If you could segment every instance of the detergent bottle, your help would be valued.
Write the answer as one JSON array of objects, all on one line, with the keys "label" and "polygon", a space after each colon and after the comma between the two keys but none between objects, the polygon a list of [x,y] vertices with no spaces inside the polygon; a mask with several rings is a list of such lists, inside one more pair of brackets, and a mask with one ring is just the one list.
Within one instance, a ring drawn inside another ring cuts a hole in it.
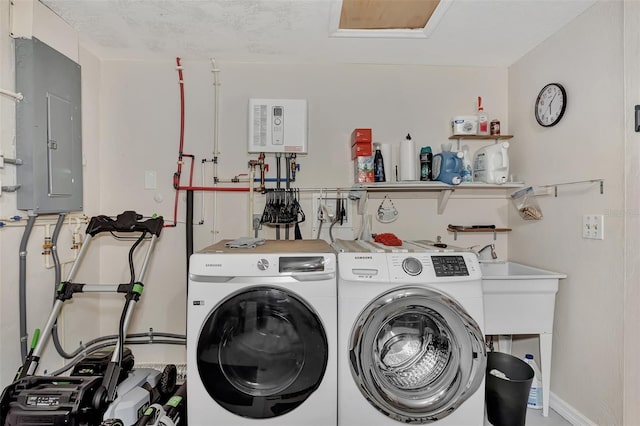
[{"label": "detergent bottle", "polygon": [[380,144],[374,144],[375,148],[374,163],[374,182],[385,182],[386,180],[384,162],[383,156],[382,156]]},{"label": "detergent bottle", "polygon": [[461,175],[463,164],[462,160],[463,156],[463,152],[451,152],[451,144],[444,144],[441,146],[442,152],[438,153],[433,156],[432,173],[435,180],[452,185],[456,185],[460,184],[462,180]]},{"label": "detergent bottle", "polygon": [[432,179],[432,165],[433,157],[430,145],[421,148],[420,155],[420,181],[428,181]]},{"label": "detergent bottle", "polygon": [[476,182],[483,182],[491,184],[503,184],[507,182],[509,173],[508,142],[502,142],[480,148],[475,154],[473,165],[473,180]]},{"label": "detergent bottle", "polygon": [[531,386],[527,406],[530,408],[539,409],[543,408],[542,395],[542,391],[541,372],[532,354],[525,354],[525,362],[530,365],[534,372],[534,377]]},{"label": "detergent bottle", "polygon": [[463,157],[462,161],[463,165],[461,173],[461,181],[464,183],[469,183],[473,181],[473,172],[470,157],[469,151],[469,147],[466,145],[462,147]]}]

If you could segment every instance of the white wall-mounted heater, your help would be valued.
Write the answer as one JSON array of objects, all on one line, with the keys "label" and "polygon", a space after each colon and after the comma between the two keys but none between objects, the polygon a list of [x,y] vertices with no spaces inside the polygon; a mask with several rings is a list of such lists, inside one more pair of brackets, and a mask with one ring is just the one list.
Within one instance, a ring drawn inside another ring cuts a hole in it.
[{"label": "white wall-mounted heater", "polygon": [[248,153],[295,153],[300,154],[307,153],[308,124],[307,101],[296,99],[257,99],[251,98],[249,102],[248,123]]}]

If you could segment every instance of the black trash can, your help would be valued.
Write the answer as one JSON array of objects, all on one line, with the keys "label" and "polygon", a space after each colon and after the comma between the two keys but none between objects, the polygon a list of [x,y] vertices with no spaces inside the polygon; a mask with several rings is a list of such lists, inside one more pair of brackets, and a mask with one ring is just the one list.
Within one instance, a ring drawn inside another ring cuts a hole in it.
[{"label": "black trash can", "polygon": [[[534,371],[526,362],[506,353],[494,352],[488,352],[485,396],[488,421],[495,426],[524,426],[527,412],[527,405],[531,384],[534,377]],[[494,369],[504,373],[508,379],[502,378],[490,373]]]}]

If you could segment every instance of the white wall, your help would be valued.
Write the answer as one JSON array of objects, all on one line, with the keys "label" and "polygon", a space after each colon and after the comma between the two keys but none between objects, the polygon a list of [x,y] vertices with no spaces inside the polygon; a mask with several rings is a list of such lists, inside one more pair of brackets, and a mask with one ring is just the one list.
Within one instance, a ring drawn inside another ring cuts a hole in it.
[{"label": "white wall", "polygon": [[[79,48],[78,35],[68,26],[38,2],[33,2],[33,8],[20,9],[28,12],[23,21],[28,24],[28,32],[82,64],[83,129],[84,157],[95,165],[84,170],[85,192],[84,190],[85,212],[92,215],[96,212],[95,197],[97,185],[96,173],[98,161],[93,161],[96,157],[98,123],[98,85],[100,62],[91,53]],[[18,296],[18,274],[19,248],[24,229],[24,220],[21,226],[7,226],[0,229],[0,332],[0,387],[11,381],[21,362],[20,351]],[[45,257],[41,255],[47,222],[52,233],[57,214],[38,218],[27,247],[27,327],[29,344],[35,328],[43,327],[50,310],[55,286],[53,269],[45,267]],[[100,298],[88,298],[79,303],[69,302],[65,307],[60,322],[61,340],[65,349],[69,351],[76,348],[80,340],[86,341],[98,334],[99,326],[96,316]],[[0,50],[2,57],[0,64],[0,88],[13,91],[15,82],[13,59],[14,42],[9,36],[9,2],[2,0],[0,4]],[[0,148],[7,158],[15,158],[15,101],[0,95]],[[57,247],[61,263],[73,259],[71,235],[76,223],[62,227]],[[4,219],[14,215],[27,216],[27,212],[16,210],[16,193],[3,193],[0,197],[0,218]],[[96,282],[99,256],[91,255],[86,258],[77,276],[77,281]],[[48,345],[39,372],[50,371],[61,366],[62,362],[55,352],[53,345]],[[15,166],[6,165],[0,172],[0,179],[3,185],[15,185]],[[69,264],[65,264],[63,270],[65,279]],[[21,35],[28,35],[23,28]]]},{"label": "white wall", "polygon": [[[486,110],[503,122],[503,133],[508,131],[506,70],[490,68],[467,69],[434,67],[265,65],[221,63],[220,141],[220,162],[218,176],[223,179],[248,172],[246,146],[247,101],[249,97],[307,98],[310,106],[309,155],[298,158],[302,168],[295,187],[349,187],[353,181],[349,147],[350,133],[354,127],[373,127],[375,141],[397,144],[410,131],[418,146],[431,145],[436,153],[448,141],[450,116],[473,112],[477,95],[483,96]],[[161,62],[121,61],[101,62],[82,47],[78,56],[83,69],[83,135],[85,195],[85,213],[114,215],[130,208],[144,214],[159,213],[172,222],[175,193],[171,184],[178,154],[179,128],[179,99],[174,57]],[[185,268],[184,191],[179,198],[178,227],[165,229],[150,268],[142,301],[138,306],[131,332],[153,330],[185,333]],[[437,234],[450,243],[453,236],[445,231],[447,223],[469,223],[478,221],[506,226],[508,207],[506,200],[478,200],[452,199],[444,216],[436,214],[437,198],[403,200],[393,197],[402,220],[387,226],[374,221],[373,232],[395,232],[402,238],[435,238]],[[212,158],[214,102],[209,61],[185,61],[186,111],[185,153],[195,154],[198,168],[202,158]],[[248,235],[248,193],[204,194],[205,222],[196,227],[195,250],[222,239]],[[64,310],[64,325],[69,347],[75,347],[79,338],[92,331],[102,334],[113,334],[122,302],[120,298],[104,297],[70,303]],[[84,263],[93,274],[86,282],[121,282],[128,277],[126,249],[114,242],[103,242]],[[8,327],[3,336],[17,345],[2,345],[10,362],[2,363],[4,383],[10,378],[19,360],[16,332],[17,311],[14,303],[4,303],[2,325]],[[177,347],[135,347],[137,361],[184,361],[184,349]],[[30,301],[29,329],[43,325],[52,296],[46,292]],[[29,284],[35,286],[51,279],[52,272],[41,270],[39,257],[29,261]],[[17,252],[21,229],[3,230],[3,251]],[[303,205],[308,217],[302,228],[304,238],[311,238],[312,217],[310,193],[303,193]],[[460,237],[459,245],[492,243],[492,234]],[[144,172],[157,171],[158,189],[144,190]],[[3,269],[3,281],[16,281],[17,270],[11,265]],[[28,249],[37,255],[41,236],[36,228]],[[506,235],[499,235],[496,242],[501,256],[507,257]],[[15,300],[16,288],[3,286],[4,300]],[[16,208],[9,194],[1,200],[5,209]],[[196,221],[200,218],[202,195],[197,193]],[[261,213],[265,201],[257,195],[255,213]],[[189,163],[183,169],[182,185],[188,183]],[[268,177],[275,177],[275,162],[271,156]],[[373,213],[381,200],[371,200],[367,207]],[[274,229],[265,229],[260,235],[273,239]],[[13,126],[13,117],[7,113],[2,119]],[[470,141],[472,152],[483,143]],[[199,168],[193,184],[201,184]],[[210,185],[211,168],[205,171]],[[72,309],[81,309],[76,317]]]},{"label": "white wall", "polygon": [[[418,147],[429,144],[439,153],[441,143],[448,142],[450,116],[473,112],[477,96],[482,95],[489,113],[502,120],[505,133],[507,129],[507,75],[505,69],[339,65],[280,65],[225,63],[216,63],[221,70],[219,146],[219,178],[226,179],[248,171],[247,161],[258,157],[246,154],[247,106],[249,97],[278,98],[303,98],[309,101],[309,154],[298,157],[301,168],[294,186],[302,188],[349,188],[353,182],[350,154],[350,132],[357,127],[372,127],[375,141],[397,144],[410,132]],[[178,155],[179,139],[179,89],[174,57],[160,62],[106,61],[101,68],[102,87],[100,177],[100,206],[103,213],[112,214],[127,209],[163,215],[166,221],[173,221],[174,193],[171,183]],[[163,232],[140,310],[136,316],[135,326],[141,329],[152,325],[156,330],[168,327],[184,332],[185,256],[184,195],[181,191],[177,228],[168,228]],[[452,199],[444,215],[437,215],[437,199],[401,199],[391,195],[402,219],[390,225],[373,223],[373,232],[395,232],[402,238],[433,239],[440,234],[446,242],[454,242],[446,230],[447,223],[495,223],[499,226],[507,226],[507,200],[472,200]],[[202,185],[199,169],[201,158],[212,158],[214,106],[210,61],[192,61],[184,60],[186,123],[184,153],[195,154],[197,166],[193,185]],[[248,235],[248,193],[218,193],[205,195],[205,223],[195,227],[195,250],[222,239]],[[302,224],[303,238],[311,238],[312,216],[311,193],[302,193],[307,220]],[[492,233],[472,237],[462,236],[456,243],[466,245],[494,242]],[[158,189],[144,189],[144,172],[157,171]],[[164,353],[135,349],[143,361],[159,361]],[[499,235],[497,242],[500,256],[507,257],[506,235]],[[189,183],[189,161],[182,171],[182,185]],[[264,197],[257,194],[255,213],[262,213]],[[196,194],[196,223],[200,217],[201,194]],[[260,236],[273,239],[274,231],[265,227]],[[275,160],[271,154],[269,177],[275,177]],[[375,211],[380,203],[379,199],[368,202],[369,211]],[[472,151],[484,144],[480,141],[469,141]],[[206,185],[211,186],[212,169],[208,165]],[[103,271],[115,264],[107,258]]]},{"label": "white wall", "polygon": [[637,325],[640,321],[640,271],[638,267],[640,255],[640,194],[637,188],[640,180],[640,171],[638,167],[640,163],[640,134],[635,131],[635,106],[640,103],[640,80],[637,72],[640,67],[640,2],[624,2],[624,39],[625,95],[626,140],[625,155],[626,161],[625,170],[626,184],[625,221],[626,273],[625,296],[624,359],[624,413],[623,424],[640,424],[640,407],[637,403],[640,397],[640,367],[637,361],[637,354],[640,349],[640,336],[637,331]]},{"label": "white wall", "polygon": [[[561,187],[559,198],[540,197],[544,220],[534,223],[520,221],[506,200],[452,199],[444,215],[436,214],[437,199],[404,199],[391,194],[403,220],[384,226],[374,221],[373,232],[395,232],[402,238],[434,238],[439,235],[452,244],[452,235],[445,231],[447,223],[492,223],[515,228],[511,234],[497,236],[498,255],[569,274],[561,283],[556,306],[552,391],[596,424],[622,424],[623,359],[624,231],[625,210],[623,165],[624,157],[622,38],[622,2],[601,2],[508,69],[401,66],[329,65],[318,66],[221,63],[220,152],[219,178],[227,178],[247,171],[246,136],[246,114],[248,97],[307,98],[310,106],[310,154],[299,159],[302,168],[295,187],[348,187],[353,182],[348,138],[353,127],[373,127],[375,141],[396,144],[410,131],[418,147],[430,144],[436,152],[449,135],[448,122],[452,115],[471,113],[480,94],[490,115],[501,120],[503,133],[515,134],[511,148],[512,172],[533,185],[597,178],[606,179],[604,196],[593,186]],[[178,88],[174,57],[161,61],[98,61],[87,48],[78,50],[83,70],[83,145],[85,160],[85,203],[87,214],[116,214],[127,209],[163,215],[167,221],[173,220],[172,176],[177,166],[179,117]],[[133,331],[170,331],[185,332],[185,262],[184,223],[164,230],[146,281],[146,288],[134,320]],[[16,306],[17,256],[21,228],[0,230],[0,339],[0,384],[9,382],[19,361]],[[185,61],[186,115],[185,153],[211,159],[213,147],[213,92],[209,61]],[[247,235],[248,197],[246,193],[205,194],[205,223],[196,227],[195,250],[218,240]],[[106,299],[74,303],[65,323],[68,346],[75,346],[76,335],[112,333],[122,300]],[[561,124],[547,130],[538,127],[533,118],[533,102],[541,87],[552,80],[563,83],[569,94],[569,107]],[[29,329],[42,325],[50,302],[52,271],[42,269],[40,255],[29,259],[30,296]],[[88,259],[86,278],[104,281],[127,278],[126,251],[111,241]],[[0,97],[0,146],[11,155],[14,131],[13,102]],[[605,213],[605,241],[582,240],[579,233],[583,213]],[[134,348],[138,361],[183,361],[183,348]],[[3,36],[1,87],[10,89],[13,83],[12,42]],[[460,237],[455,243],[463,246],[493,242],[491,234]],[[310,239],[312,214],[309,194],[305,194],[303,236]],[[0,216],[14,215],[15,197],[4,193],[0,199]],[[144,190],[144,171],[157,171],[158,189]],[[8,34],[8,2],[1,1],[0,34]],[[37,228],[27,250],[38,255],[43,228]],[[6,166],[1,173],[3,184],[11,184],[13,176]],[[184,221],[184,196],[181,192],[178,219]],[[380,200],[369,200],[369,213],[376,209]],[[275,176],[275,163],[271,156],[269,177]],[[188,161],[183,171],[183,185],[188,181]],[[255,210],[261,212],[263,203],[258,195]],[[202,196],[196,195],[198,221]],[[264,230],[260,235],[273,238],[273,230]],[[66,229],[61,236],[61,248],[68,236]],[[470,141],[473,150],[483,143]],[[198,171],[194,183],[201,184]]]},{"label": "white wall", "polygon": [[[511,129],[521,142],[513,144],[510,157],[514,167],[527,183],[539,185],[601,178],[605,179],[604,195],[600,195],[598,184],[558,187],[559,196],[538,197],[545,218],[539,222],[522,222],[512,212],[509,218],[514,230],[509,238],[509,254],[512,259],[566,273],[569,277],[561,282],[556,301],[551,391],[596,424],[623,424],[623,380],[624,242],[625,197],[624,189],[625,142],[623,100],[623,2],[597,2],[597,4],[509,68],[509,112]],[[537,125],[533,115],[533,105],[539,90],[550,81],[564,84],[568,97],[567,110],[561,122],[553,128],[543,128]],[[605,214],[605,239],[601,241],[581,239],[582,214]]]}]

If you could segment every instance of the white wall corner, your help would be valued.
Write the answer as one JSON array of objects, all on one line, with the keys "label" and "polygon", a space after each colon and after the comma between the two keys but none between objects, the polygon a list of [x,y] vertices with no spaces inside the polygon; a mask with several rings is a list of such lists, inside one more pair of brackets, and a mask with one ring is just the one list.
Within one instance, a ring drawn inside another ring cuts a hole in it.
[{"label": "white wall corner", "polygon": [[554,393],[550,391],[550,401],[549,406],[557,413],[571,424],[574,425],[593,426],[597,426],[597,424],[593,422],[578,411],[572,406],[565,401],[560,398]]},{"label": "white wall corner", "polygon": [[13,38],[32,38],[33,34],[33,16],[34,0],[10,0],[10,36]]},{"label": "white wall corner", "polygon": [[10,35],[14,38],[31,38],[35,37],[46,44],[65,55],[74,61],[79,63],[79,34],[72,28],[61,18],[48,8],[37,0],[11,0],[10,5]]}]

